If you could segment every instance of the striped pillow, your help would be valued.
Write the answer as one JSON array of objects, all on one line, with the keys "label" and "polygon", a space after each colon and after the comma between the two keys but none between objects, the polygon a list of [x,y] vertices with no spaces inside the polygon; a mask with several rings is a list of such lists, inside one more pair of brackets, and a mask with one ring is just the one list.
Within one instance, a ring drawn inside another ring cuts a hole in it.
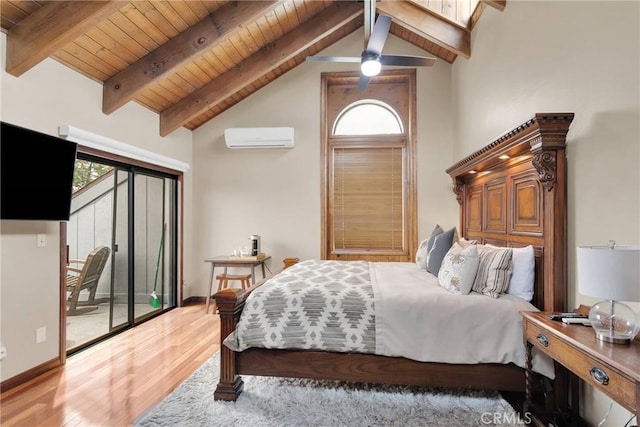
[{"label": "striped pillow", "polygon": [[473,291],[495,298],[499,298],[501,294],[505,293],[508,289],[513,268],[512,262],[513,250],[510,248],[492,248],[482,245],[478,245],[479,255],[479,264],[477,273],[472,288]]}]

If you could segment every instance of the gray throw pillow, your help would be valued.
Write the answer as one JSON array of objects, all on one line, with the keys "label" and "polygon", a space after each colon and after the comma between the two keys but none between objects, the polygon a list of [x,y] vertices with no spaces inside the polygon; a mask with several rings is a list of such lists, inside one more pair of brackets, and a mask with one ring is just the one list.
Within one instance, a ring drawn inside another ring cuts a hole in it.
[{"label": "gray throw pillow", "polygon": [[427,242],[427,253],[429,253],[433,247],[435,240],[436,237],[441,234],[445,232],[444,231],[441,226],[437,224],[432,232],[432,233]]},{"label": "gray throw pillow", "polygon": [[452,246],[454,235],[457,232],[455,227],[434,237],[433,245],[429,251],[427,259],[427,271],[438,277],[439,269],[446,254]]}]

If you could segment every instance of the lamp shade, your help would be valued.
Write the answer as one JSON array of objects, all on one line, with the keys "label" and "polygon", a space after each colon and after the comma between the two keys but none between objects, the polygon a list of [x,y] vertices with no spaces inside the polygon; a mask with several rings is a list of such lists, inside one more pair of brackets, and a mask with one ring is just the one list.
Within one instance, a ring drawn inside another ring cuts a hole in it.
[{"label": "lamp shade", "polygon": [[640,247],[598,246],[577,247],[577,277],[580,294],[609,300],[628,301],[640,301]]}]

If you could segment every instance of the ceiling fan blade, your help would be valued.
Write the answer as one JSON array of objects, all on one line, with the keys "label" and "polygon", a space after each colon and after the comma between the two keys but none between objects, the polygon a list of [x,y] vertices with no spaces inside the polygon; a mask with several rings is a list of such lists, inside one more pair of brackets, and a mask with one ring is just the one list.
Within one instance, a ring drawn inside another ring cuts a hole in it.
[{"label": "ceiling fan blade", "polygon": [[380,55],[387,38],[391,23],[391,17],[386,15],[379,15],[374,26],[365,51],[370,53],[374,53]]},{"label": "ceiling fan blade", "polygon": [[383,55],[379,58],[382,65],[402,66],[430,66],[435,64],[436,60],[435,58],[405,55]]},{"label": "ceiling fan blade", "polygon": [[361,73],[360,76],[358,84],[358,90],[360,90],[361,91],[366,89],[371,78]]},{"label": "ceiling fan blade", "polygon": [[306,59],[307,62],[331,62],[354,63],[361,63],[361,57],[349,57],[327,56],[307,56]]}]

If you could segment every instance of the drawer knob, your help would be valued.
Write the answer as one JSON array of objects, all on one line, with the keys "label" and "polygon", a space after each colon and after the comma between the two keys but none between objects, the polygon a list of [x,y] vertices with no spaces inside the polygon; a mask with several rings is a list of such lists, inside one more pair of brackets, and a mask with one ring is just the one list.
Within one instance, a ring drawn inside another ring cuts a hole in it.
[{"label": "drawer knob", "polygon": [[537,335],[537,339],[540,344],[545,347],[549,346],[549,342],[547,338],[544,334],[540,333]]},{"label": "drawer knob", "polygon": [[609,381],[609,377],[608,376],[602,369],[596,367],[592,367],[594,368],[591,368],[590,373],[591,377],[597,382],[602,385],[608,385]]}]

